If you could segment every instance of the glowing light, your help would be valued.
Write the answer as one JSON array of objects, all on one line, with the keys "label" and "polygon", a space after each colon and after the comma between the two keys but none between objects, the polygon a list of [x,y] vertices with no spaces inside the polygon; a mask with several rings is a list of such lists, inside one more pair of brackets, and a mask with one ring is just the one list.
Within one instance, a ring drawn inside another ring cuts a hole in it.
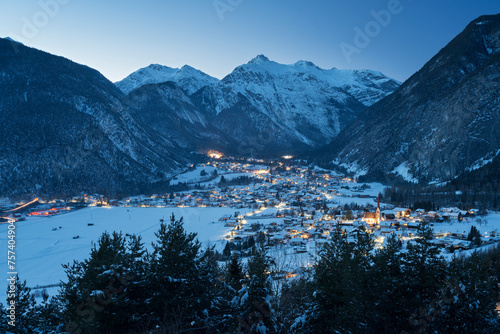
[{"label": "glowing light", "polygon": [[208,152],[208,156],[213,159],[219,159],[223,158],[224,154],[220,152],[213,150],[209,150]]},{"label": "glowing light", "polygon": [[38,201],[39,199],[40,198],[36,198],[30,202],[24,204],[14,209],[6,211],[6,212],[10,212],[19,210]]}]

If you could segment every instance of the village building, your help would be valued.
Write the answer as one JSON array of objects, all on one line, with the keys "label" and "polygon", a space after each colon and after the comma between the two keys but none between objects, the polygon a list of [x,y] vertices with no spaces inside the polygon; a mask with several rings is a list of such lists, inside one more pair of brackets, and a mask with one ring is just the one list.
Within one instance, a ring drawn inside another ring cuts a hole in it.
[{"label": "village building", "polygon": [[380,202],[378,197],[377,203],[377,207],[375,212],[365,212],[362,221],[371,226],[378,225],[380,224],[381,220]]},{"label": "village building", "polygon": [[394,207],[393,212],[397,219],[398,218],[405,218],[410,216],[411,210],[408,208],[395,208]]}]

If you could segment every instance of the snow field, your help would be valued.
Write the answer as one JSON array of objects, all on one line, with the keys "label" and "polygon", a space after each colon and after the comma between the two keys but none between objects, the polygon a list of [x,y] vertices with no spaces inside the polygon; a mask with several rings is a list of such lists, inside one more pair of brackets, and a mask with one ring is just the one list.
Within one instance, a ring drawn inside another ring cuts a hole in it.
[{"label": "snow field", "polygon": [[[167,223],[173,213],[177,219],[183,217],[185,231],[197,233],[197,237],[204,247],[215,244],[218,250],[222,251],[225,243],[222,239],[233,228],[224,227],[224,223],[217,220],[221,217],[238,211],[242,214],[249,212],[249,209],[217,208],[158,208],[92,207],[49,218],[39,217],[29,217],[26,221],[16,222],[16,269],[22,281],[26,279],[29,287],[52,285],[66,279],[62,264],[72,263],[75,259],[81,261],[89,257],[92,246],[105,231],[111,232],[116,231],[131,234],[140,235],[147,248],[151,250],[151,243],[156,240],[155,233],[159,228],[161,218]],[[0,247],[5,255],[0,258],[0,268],[6,278],[9,271],[7,267],[7,252],[8,240],[7,236],[8,224],[0,224]],[[0,301],[4,304],[6,297],[6,280],[4,289],[0,287]]]}]

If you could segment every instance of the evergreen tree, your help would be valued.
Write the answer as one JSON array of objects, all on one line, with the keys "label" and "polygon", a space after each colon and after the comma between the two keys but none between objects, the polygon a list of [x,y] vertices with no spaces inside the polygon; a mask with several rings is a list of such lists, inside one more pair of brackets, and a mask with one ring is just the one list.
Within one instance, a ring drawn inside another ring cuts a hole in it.
[{"label": "evergreen tree", "polygon": [[205,332],[212,331],[221,331],[225,332],[229,331],[230,327],[234,328],[234,321],[229,321],[232,317],[232,310],[230,302],[234,296],[233,289],[223,281],[224,274],[217,262],[216,255],[213,247],[205,250],[202,254],[199,261],[199,283],[193,286],[194,292],[199,298],[198,312],[196,315],[197,319],[195,323],[190,325],[198,324],[197,329]]},{"label": "evergreen tree", "polygon": [[199,275],[199,251],[202,245],[196,238],[196,233],[188,233],[184,230],[182,217],[178,220],[172,215],[169,225],[162,223],[159,229],[155,234],[158,242],[153,244],[153,251],[150,271],[151,305],[153,313],[162,330],[178,332],[194,326],[190,324],[197,321],[197,312],[201,303],[200,297],[196,293],[200,284]]},{"label": "evergreen tree", "polygon": [[299,331],[303,329],[307,332],[306,328],[302,328],[304,316],[308,308],[311,307],[311,303],[313,298],[312,294],[313,290],[312,281],[308,274],[303,274],[300,278],[291,280],[286,280],[281,289],[280,298],[277,310],[277,324],[279,333],[287,333]]},{"label": "evergreen tree", "polygon": [[421,323],[426,324],[426,330],[447,333],[498,333],[500,329],[499,315],[494,311],[497,305],[499,292],[498,283],[498,278],[492,276],[491,263],[488,258],[475,251],[470,257],[461,259],[456,258],[449,264],[446,282],[440,286],[440,296],[429,305],[424,305],[424,312],[426,316]]},{"label": "evergreen tree", "polygon": [[243,288],[240,291],[240,296],[238,306],[240,310],[238,317],[238,331],[246,333],[272,333],[276,330],[274,321],[275,315],[272,305],[273,294],[272,291],[272,280],[269,274],[269,270],[273,260],[267,256],[265,249],[262,246],[257,249],[255,253],[248,261],[248,277]]},{"label": "evergreen tree", "polygon": [[467,240],[472,242],[476,245],[478,246],[481,245],[481,235],[478,229],[473,225],[471,228],[467,238]]},{"label": "evergreen tree", "polygon": [[16,285],[15,294],[15,327],[8,326],[8,330],[16,334],[37,333],[40,321],[36,313],[36,303],[35,298],[30,289],[27,285],[26,281],[21,282],[18,275],[16,276],[15,287]]},{"label": "evergreen tree", "polygon": [[224,248],[223,253],[224,257],[229,258],[231,255],[231,247],[229,242],[226,242],[226,244]]},{"label": "evergreen tree", "polygon": [[13,313],[12,311],[0,304],[1,311],[0,330],[1,333],[34,333],[55,334],[61,332],[63,322],[61,318],[61,307],[55,298],[49,299],[49,296],[44,292],[42,295],[42,301],[37,304],[35,297],[30,288],[26,286],[26,281],[21,282],[17,275],[14,282],[15,288],[15,297],[11,291],[8,292],[8,298],[7,302],[10,307],[10,300],[15,300]]},{"label": "evergreen tree", "polygon": [[140,325],[142,310],[139,306],[144,306],[144,300],[140,297],[146,295],[137,292],[146,287],[140,284],[144,276],[144,270],[139,270],[140,266],[134,262],[143,261],[142,256],[144,252],[139,238],[134,238],[128,243],[121,233],[114,232],[110,234],[105,232],[91,250],[90,258],[81,262],[76,261],[71,265],[64,265],[67,276],[67,282],[63,282],[59,298],[65,307],[64,312],[65,330],[69,332],[125,332]]},{"label": "evergreen tree", "polygon": [[255,240],[253,236],[250,236],[248,240],[248,248],[251,248],[255,246],[256,244]]},{"label": "evergreen tree", "polygon": [[9,321],[13,321],[7,316],[9,316],[9,312],[5,306],[0,302],[0,333],[7,333],[10,326],[8,324]]},{"label": "evergreen tree", "polygon": [[38,332],[46,334],[52,334],[61,333],[64,329],[60,303],[58,299],[54,297],[50,298],[47,293],[42,293],[42,301],[35,308],[35,313],[37,318],[39,319],[38,324]]},{"label": "evergreen tree", "polygon": [[372,289],[373,293],[373,304],[374,308],[371,320],[371,332],[376,333],[400,333],[403,328],[408,328],[409,326],[407,315],[403,309],[404,305],[401,302],[401,293],[400,288],[403,284],[405,279],[403,276],[401,255],[399,251],[401,248],[401,242],[394,233],[388,237],[384,248],[376,250],[373,259],[373,266],[370,277],[373,283]]},{"label": "evergreen tree", "polygon": [[446,264],[440,255],[438,247],[429,242],[433,237],[433,230],[428,226],[421,224],[418,229],[418,238],[412,243],[408,243],[407,248],[407,252],[403,254],[402,259],[404,282],[400,285],[402,307],[407,313],[404,317],[410,319],[410,323],[417,327],[420,326],[420,315],[419,310],[425,305],[429,305],[432,301],[437,299],[439,292],[437,288],[442,284],[446,276]]},{"label": "evergreen tree", "polygon": [[355,246],[347,241],[346,237],[336,234],[331,241],[322,247],[319,260],[315,268],[314,278],[315,288],[313,303],[312,307],[308,311],[308,322],[307,326],[313,331],[320,332],[326,328],[340,332],[348,332],[352,321],[352,316],[356,311],[355,305],[353,305],[354,293],[352,282],[354,278],[351,274],[352,264],[352,254]]},{"label": "evergreen tree", "polygon": [[373,235],[365,231],[360,231],[357,235],[357,239],[354,245],[352,259],[351,257],[350,274],[351,278],[349,287],[352,291],[353,298],[353,302],[357,307],[357,311],[353,315],[353,320],[357,318],[359,323],[359,329],[356,325],[356,321],[352,321],[355,330],[358,331],[368,326],[370,319],[375,316],[373,307],[374,292],[373,287],[374,283],[371,272],[373,263],[373,258],[371,254],[374,244]]},{"label": "evergreen tree", "polygon": [[231,258],[226,268],[226,278],[225,280],[234,291],[236,294],[242,287],[242,281],[245,276],[243,271],[239,257],[235,253]]}]

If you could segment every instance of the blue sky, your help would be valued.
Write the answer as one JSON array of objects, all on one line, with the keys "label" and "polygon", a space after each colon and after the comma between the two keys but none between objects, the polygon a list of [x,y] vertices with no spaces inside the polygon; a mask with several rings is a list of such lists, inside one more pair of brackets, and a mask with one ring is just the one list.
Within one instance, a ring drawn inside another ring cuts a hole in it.
[{"label": "blue sky", "polygon": [[112,81],[118,81],[137,69],[153,63],[176,67],[188,64],[220,79],[245,62],[262,53],[272,60],[288,64],[301,60],[309,60],[323,68],[373,69],[403,81],[419,69],[466,26],[472,20],[481,15],[500,13],[500,1],[496,0],[369,0],[316,0],[310,1],[288,0],[104,0],[3,0],[0,4],[0,37],[9,36],[25,44],[95,68]]}]

